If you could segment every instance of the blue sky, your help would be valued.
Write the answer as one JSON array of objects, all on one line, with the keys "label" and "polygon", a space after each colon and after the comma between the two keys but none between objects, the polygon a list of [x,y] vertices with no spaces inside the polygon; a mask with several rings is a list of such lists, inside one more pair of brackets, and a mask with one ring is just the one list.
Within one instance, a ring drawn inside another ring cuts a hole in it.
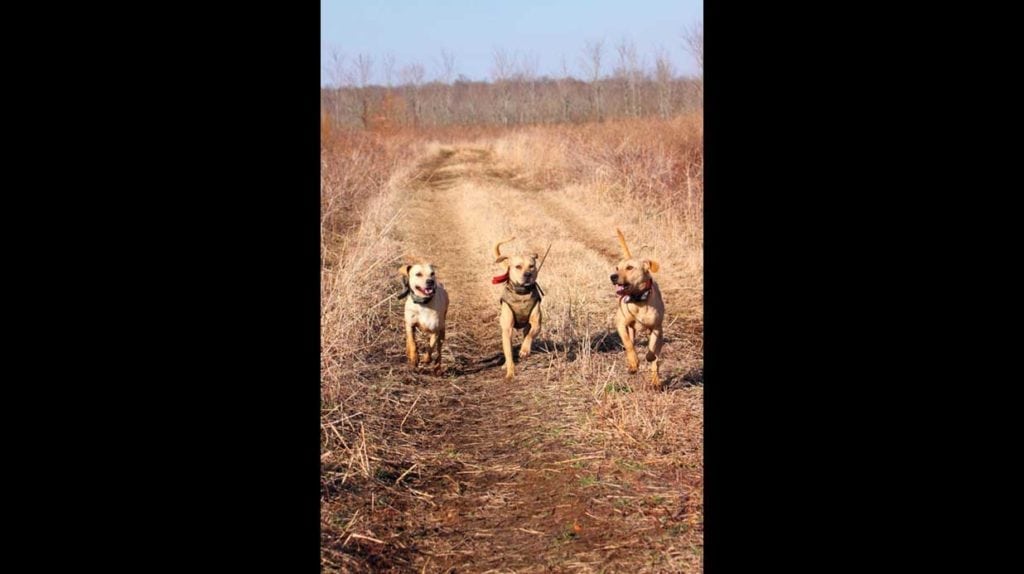
[{"label": "blue sky", "polygon": [[[634,41],[638,52],[650,66],[655,48],[664,47],[681,74],[694,74],[696,68],[681,39],[684,29],[694,24],[703,14],[700,0],[321,0],[321,62],[325,65],[332,50],[343,54],[348,65],[359,52],[373,57],[374,83],[383,83],[382,60],[389,51],[395,56],[396,69],[417,62],[424,66],[427,79],[435,78],[440,64],[441,49],[455,54],[457,72],[476,80],[489,78],[495,48],[502,49],[511,55],[517,52],[538,58],[540,75],[560,75],[563,55],[573,74],[579,74],[579,57],[587,41],[605,39],[604,70],[609,71],[616,60],[615,45],[625,38]],[[321,83],[329,81],[329,76],[321,65]]]}]

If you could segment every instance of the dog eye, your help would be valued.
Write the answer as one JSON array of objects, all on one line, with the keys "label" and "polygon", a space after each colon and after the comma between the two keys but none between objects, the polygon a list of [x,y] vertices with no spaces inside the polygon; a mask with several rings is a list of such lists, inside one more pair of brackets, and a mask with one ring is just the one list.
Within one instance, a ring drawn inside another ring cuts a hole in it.
[{"label": "dog eye", "polygon": [[421,277],[424,275],[421,273],[417,273],[416,275],[417,277]]},{"label": "dog eye", "polygon": [[629,271],[629,270],[633,270],[633,266],[627,266],[626,270]]},{"label": "dog eye", "polygon": [[520,270],[522,269],[522,265],[518,265],[517,264],[516,269],[520,269]]}]

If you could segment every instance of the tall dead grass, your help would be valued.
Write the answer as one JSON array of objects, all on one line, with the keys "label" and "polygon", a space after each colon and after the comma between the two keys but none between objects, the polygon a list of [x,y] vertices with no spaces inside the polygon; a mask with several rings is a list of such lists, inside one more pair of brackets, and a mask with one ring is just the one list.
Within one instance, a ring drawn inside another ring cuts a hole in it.
[{"label": "tall dead grass", "polygon": [[[321,136],[321,494],[356,488],[372,480],[381,447],[381,417],[387,414],[362,371],[378,338],[388,331],[385,324],[391,301],[387,287],[400,249],[392,234],[401,210],[397,203],[398,182],[404,178],[403,168],[413,152],[411,138],[385,137],[373,133],[332,131],[325,122]],[[327,548],[335,539],[348,543],[352,537],[368,536],[358,512],[341,520],[324,507],[321,515],[322,559],[333,568],[358,569],[366,565],[350,556]]]},{"label": "tall dead grass", "polygon": [[396,207],[398,183],[403,177],[402,167],[413,152],[410,138],[384,138],[371,133],[332,131],[327,126],[322,130],[321,162],[321,391],[323,410],[322,418],[324,462],[370,475],[369,454],[374,442],[365,429],[366,418],[351,415],[374,414],[360,385],[344,385],[356,378],[376,340],[381,336],[390,300],[387,293],[393,262],[398,260],[399,246],[391,234],[402,209]]},{"label": "tall dead grass", "polygon": [[549,187],[561,187],[571,184],[582,184],[600,191],[602,198],[614,203],[643,203],[654,210],[670,212],[684,220],[691,236],[700,238],[703,227],[703,117],[699,113],[665,120],[649,119],[616,120],[602,123],[543,126],[520,129],[495,143],[495,151],[513,167],[527,173]]}]

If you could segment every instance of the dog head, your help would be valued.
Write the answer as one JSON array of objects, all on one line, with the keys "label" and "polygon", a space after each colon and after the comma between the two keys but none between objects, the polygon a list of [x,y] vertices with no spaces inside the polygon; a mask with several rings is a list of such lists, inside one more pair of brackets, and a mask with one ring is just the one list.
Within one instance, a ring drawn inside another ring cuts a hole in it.
[{"label": "dog head", "polygon": [[514,237],[497,243],[494,248],[495,263],[502,264],[507,268],[504,277],[511,281],[514,286],[530,286],[535,282],[537,275],[537,261],[538,257],[537,253],[529,254],[503,255],[500,252],[500,246],[514,239]]},{"label": "dog head", "polygon": [[436,269],[434,265],[430,263],[419,263],[410,265],[404,265],[399,268],[399,273],[403,276],[411,291],[419,297],[429,297],[433,295],[437,286],[436,279]]},{"label": "dog head", "polygon": [[623,253],[624,259],[620,261],[610,277],[611,282],[616,286],[616,295],[639,295],[651,287],[652,282],[651,273],[658,271],[659,266],[656,261],[649,259],[638,259],[633,257],[628,247],[624,236],[620,230],[616,229],[617,236]]},{"label": "dog head", "polygon": [[658,271],[659,265],[655,260],[627,258],[620,261],[610,276],[610,280],[616,287],[616,295],[628,295],[639,294],[650,288],[652,280],[651,273]]}]

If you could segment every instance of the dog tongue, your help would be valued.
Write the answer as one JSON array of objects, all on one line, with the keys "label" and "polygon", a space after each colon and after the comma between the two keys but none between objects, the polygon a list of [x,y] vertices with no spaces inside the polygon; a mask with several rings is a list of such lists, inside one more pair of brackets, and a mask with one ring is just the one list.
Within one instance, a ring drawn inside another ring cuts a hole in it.
[{"label": "dog tongue", "polygon": [[616,285],[615,287],[615,291],[617,295],[623,293],[626,289],[627,288],[623,285]]},{"label": "dog tongue", "polygon": [[497,284],[502,283],[508,280],[508,273],[502,275],[493,277],[492,280],[492,284]]}]

